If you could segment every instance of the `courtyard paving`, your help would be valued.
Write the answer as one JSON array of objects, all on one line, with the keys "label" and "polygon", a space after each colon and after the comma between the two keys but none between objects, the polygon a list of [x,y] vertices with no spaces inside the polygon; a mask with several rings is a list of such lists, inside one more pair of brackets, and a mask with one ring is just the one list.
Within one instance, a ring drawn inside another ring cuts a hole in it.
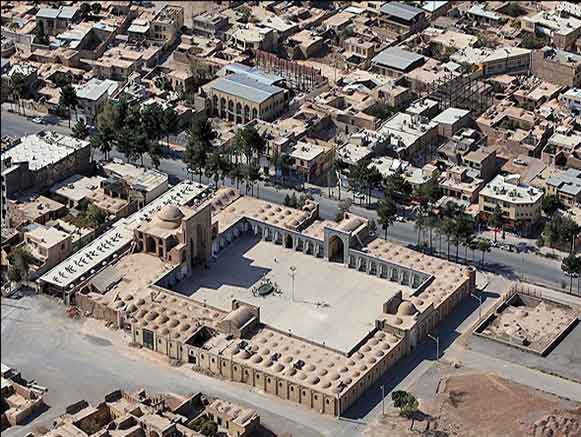
[{"label": "courtyard paving", "polygon": [[[217,260],[208,270],[195,270],[192,275],[175,286],[175,290],[196,300],[221,309],[231,310],[233,298],[260,307],[261,321],[272,327],[329,347],[341,352],[348,352],[374,328],[375,320],[382,310],[382,305],[400,289],[405,294],[412,292],[410,288],[393,282],[347,268],[341,264],[333,263],[261,240],[245,234],[221,252]],[[251,289],[264,278],[268,278],[280,288],[281,293],[274,293],[264,297],[254,296]],[[294,301],[292,297],[292,279],[290,273],[290,266],[296,267]]]}]

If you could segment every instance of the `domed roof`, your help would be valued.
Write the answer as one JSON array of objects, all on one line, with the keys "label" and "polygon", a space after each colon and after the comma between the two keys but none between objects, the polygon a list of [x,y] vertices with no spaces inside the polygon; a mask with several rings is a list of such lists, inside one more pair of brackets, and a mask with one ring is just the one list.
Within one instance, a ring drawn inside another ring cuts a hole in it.
[{"label": "domed roof", "polygon": [[170,229],[174,229],[178,227],[183,219],[184,215],[180,209],[176,205],[172,205],[168,204],[163,207],[157,214],[156,218],[159,226]]},{"label": "domed roof", "polygon": [[397,314],[403,316],[409,316],[413,315],[417,313],[417,309],[412,303],[407,301],[404,301],[400,303],[400,304],[397,311]]},{"label": "domed roof", "polygon": [[238,330],[248,323],[255,316],[250,307],[245,305],[244,305],[229,313],[224,319],[233,323]]}]

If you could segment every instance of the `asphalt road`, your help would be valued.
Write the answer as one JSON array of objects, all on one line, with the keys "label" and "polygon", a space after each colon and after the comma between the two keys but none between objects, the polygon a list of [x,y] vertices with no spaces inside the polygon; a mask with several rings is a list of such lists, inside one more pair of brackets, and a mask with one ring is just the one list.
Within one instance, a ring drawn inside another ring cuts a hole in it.
[{"label": "asphalt road", "polygon": [[[493,248],[486,256],[484,269],[502,275],[511,280],[523,279],[527,281],[551,286],[555,288],[560,288],[563,281],[568,285],[568,279],[561,270],[559,262],[542,257],[532,253],[515,253]],[[16,137],[37,132],[43,129],[55,130],[64,133],[69,133],[65,122],[60,125],[39,125],[17,114],[2,111],[1,135],[10,135]],[[413,223],[398,223],[390,227],[388,238],[407,245],[415,245],[417,240],[417,232]],[[274,203],[283,203],[286,193],[292,193],[292,190],[284,189],[262,184],[254,195]],[[184,163],[174,159],[163,159],[161,163],[159,169],[178,179],[183,179],[188,177]],[[320,217],[326,219],[334,219],[338,210],[338,201],[325,197],[315,196],[320,205]],[[354,206],[351,212],[370,218],[378,219],[374,211]],[[443,242],[442,247],[443,257],[447,251],[447,244]],[[434,246],[439,249],[439,240],[434,237]],[[461,261],[465,251],[461,247],[460,251]],[[451,244],[451,253],[455,255],[455,247]],[[122,158],[121,155],[113,153],[112,157]],[[378,229],[378,236],[383,237],[384,233]],[[226,180],[226,185],[234,185],[232,181]],[[477,260],[480,258],[480,253],[473,254]],[[473,255],[469,252],[468,257],[471,262]],[[202,178],[202,182],[209,182],[207,178]],[[95,158],[100,159],[97,152]]]}]

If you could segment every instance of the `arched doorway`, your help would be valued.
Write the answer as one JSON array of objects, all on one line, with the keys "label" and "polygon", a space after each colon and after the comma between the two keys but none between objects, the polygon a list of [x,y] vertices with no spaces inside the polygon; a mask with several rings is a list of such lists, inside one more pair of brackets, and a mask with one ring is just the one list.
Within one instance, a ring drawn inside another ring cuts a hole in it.
[{"label": "arched doorway", "polygon": [[337,236],[333,236],[329,239],[328,254],[329,261],[334,262],[344,263],[344,244],[341,238]]},{"label": "arched doorway", "polygon": [[286,235],[285,240],[284,239],[285,243],[284,245],[286,249],[287,248],[292,249],[293,247],[293,241],[291,236],[290,235]]}]

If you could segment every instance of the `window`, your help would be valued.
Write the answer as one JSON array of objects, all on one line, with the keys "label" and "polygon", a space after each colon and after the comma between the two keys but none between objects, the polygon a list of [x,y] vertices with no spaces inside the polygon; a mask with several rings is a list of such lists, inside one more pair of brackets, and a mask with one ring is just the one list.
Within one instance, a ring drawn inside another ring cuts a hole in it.
[{"label": "window", "polygon": [[292,392],[294,392],[294,388],[292,385],[290,388],[291,393]]}]

